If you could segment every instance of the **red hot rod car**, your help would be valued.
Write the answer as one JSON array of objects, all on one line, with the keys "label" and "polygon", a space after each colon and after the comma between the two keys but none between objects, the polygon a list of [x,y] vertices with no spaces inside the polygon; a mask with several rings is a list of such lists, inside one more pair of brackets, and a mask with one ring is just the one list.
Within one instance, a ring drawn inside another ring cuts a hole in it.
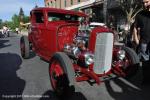
[{"label": "red hot rod car", "polygon": [[127,47],[114,45],[114,36],[113,31],[105,27],[100,26],[95,28],[88,27],[86,20],[88,16],[83,13],[79,12],[59,9],[51,8],[34,8],[30,14],[31,18],[31,23],[29,31],[28,36],[21,36],[20,42],[21,54],[23,58],[30,58],[30,50],[34,51],[38,55],[45,60],[49,62],[49,71],[51,84],[53,88],[57,93],[61,93],[67,87],[73,85],[77,82],[81,81],[94,80],[97,84],[101,83],[100,77],[102,77],[114,73],[119,76],[126,77],[133,75],[137,69],[137,65],[139,61],[138,57],[135,52],[131,49]]}]

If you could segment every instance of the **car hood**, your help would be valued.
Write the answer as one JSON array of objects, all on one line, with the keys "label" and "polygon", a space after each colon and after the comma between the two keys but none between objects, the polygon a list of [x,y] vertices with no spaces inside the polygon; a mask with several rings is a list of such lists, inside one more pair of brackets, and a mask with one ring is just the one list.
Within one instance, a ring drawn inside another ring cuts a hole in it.
[{"label": "car hood", "polygon": [[70,24],[78,24],[78,21],[52,21],[54,22],[49,22],[48,24],[48,28],[52,28],[55,29],[63,25]]}]

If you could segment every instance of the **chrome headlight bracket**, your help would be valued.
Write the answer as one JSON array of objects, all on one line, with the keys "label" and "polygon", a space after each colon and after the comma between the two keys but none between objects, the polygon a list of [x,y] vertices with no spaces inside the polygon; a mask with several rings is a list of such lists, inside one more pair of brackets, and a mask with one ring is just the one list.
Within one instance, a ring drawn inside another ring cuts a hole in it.
[{"label": "chrome headlight bracket", "polygon": [[117,54],[118,61],[119,60],[123,60],[125,57],[125,51],[123,50],[119,50]]}]

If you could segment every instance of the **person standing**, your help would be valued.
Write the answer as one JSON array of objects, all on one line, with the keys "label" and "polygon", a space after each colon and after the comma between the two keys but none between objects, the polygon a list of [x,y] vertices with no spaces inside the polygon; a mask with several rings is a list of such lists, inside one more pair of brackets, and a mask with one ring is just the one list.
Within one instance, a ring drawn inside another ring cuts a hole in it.
[{"label": "person standing", "polygon": [[143,75],[143,81],[149,81],[150,83],[150,73],[149,75],[150,67],[150,0],[143,0],[144,9],[137,14],[135,20],[134,32],[133,34],[135,42],[138,45],[137,52],[142,63]]},{"label": "person standing", "polygon": [[2,33],[4,37],[7,37],[8,35],[8,29],[6,24],[5,26],[4,24]]},{"label": "person standing", "polygon": [[15,27],[17,28],[15,30],[18,35],[19,33],[19,28]]}]

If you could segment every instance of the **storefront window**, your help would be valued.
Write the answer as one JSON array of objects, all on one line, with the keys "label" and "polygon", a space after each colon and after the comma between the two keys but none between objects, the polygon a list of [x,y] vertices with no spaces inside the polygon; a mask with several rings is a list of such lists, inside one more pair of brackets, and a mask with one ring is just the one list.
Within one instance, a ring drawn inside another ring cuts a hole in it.
[{"label": "storefront window", "polygon": [[55,1],[55,9],[57,6],[56,0]]},{"label": "storefront window", "polygon": [[66,0],[64,0],[64,5],[66,8],[67,5]]},{"label": "storefront window", "polygon": [[51,7],[53,7],[53,2],[51,0]]},{"label": "storefront window", "polygon": [[73,0],[71,0],[71,5],[73,5]]}]

